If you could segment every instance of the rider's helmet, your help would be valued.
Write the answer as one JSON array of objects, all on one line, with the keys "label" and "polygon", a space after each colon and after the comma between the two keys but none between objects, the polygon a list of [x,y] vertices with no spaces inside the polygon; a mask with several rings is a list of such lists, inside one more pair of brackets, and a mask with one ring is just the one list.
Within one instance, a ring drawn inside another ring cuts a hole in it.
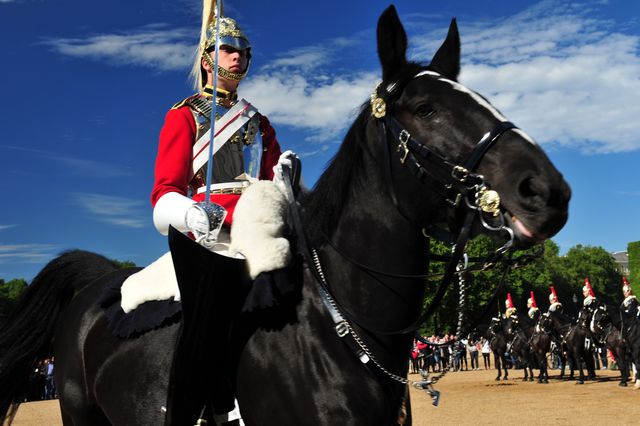
[{"label": "rider's helmet", "polygon": [[549,301],[551,304],[559,302],[558,297],[555,290],[553,286],[550,286],[550,290],[551,292],[549,295]]},{"label": "rider's helmet", "polygon": [[586,306],[590,305],[595,299],[595,294],[591,286],[588,278],[585,278],[584,283],[583,290],[582,288],[584,298],[583,305]]},{"label": "rider's helmet", "polygon": [[512,314],[516,312],[516,309],[513,303],[510,292],[507,294],[507,298],[505,301],[505,305],[506,309],[505,314],[506,318],[509,318]]},{"label": "rider's helmet", "polygon": [[200,41],[197,49],[196,58],[192,71],[192,75],[195,81],[196,90],[201,90],[206,82],[206,72],[202,66],[202,59],[208,62],[211,67],[215,67],[213,53],[217,40],[218,46],[229,46],[237,50],[246,50],[248,60],[246,69],[239,72],[232,72],[220,66],[217,67],[218,76],[226,79],[239,81],[245,77],[249,68],[251,56],[251,45],[248,38],[240,28],[236,21],[230,17],[224,16],[222,9],[219,25],[219,35],[217,31],[216,0],[203,0],[203,14]]},{"label": "rider's helmet", "polygon": [[633,291],[630,285],[630,284],[626,278],[627,277],[622,277],[623,282],[623,286],[622,291],[623,289],[623,295],[626,297],[633,295]]}]

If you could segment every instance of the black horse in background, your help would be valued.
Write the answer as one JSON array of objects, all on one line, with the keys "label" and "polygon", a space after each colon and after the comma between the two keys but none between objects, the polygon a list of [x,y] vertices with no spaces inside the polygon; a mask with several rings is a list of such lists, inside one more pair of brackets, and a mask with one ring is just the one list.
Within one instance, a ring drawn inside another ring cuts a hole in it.
[{"label": "black horse in background", "polygon": [[[539,316],[536,328],[536,332],[532,338],[532,347],[534,351],[538,353],[538,358],[543,351],[557,357],[559,362],[560,370],[559,379],[563,380],[567,361],[566,356],[563,350],[562,338],[561,333],[555,331],[553,320],[550,313],[546,313]],[[544,368],[546,375],[545,383],[548,383],[548,366],[545,358]]]},{"label": "black horse in background", "polygon": [[[335,157],[308,196],[301,200],[303,225],[314,259],[297,257],[296,294],[265,314],[233,314],[233,349],[201,332],[201,338],[213,351],[234,351],[234,378],[231,383],[246,425],[390,425],[407,415],[405,424],[411,424],[406,378],[413,335],[412,323],[420,316],[425,290],[424,276],[428,271],[428,243],[423,230],[440,223],[456,234],[470,226],[474,234],[485,231],[479,215],[489,216],[477,205],[475,187],[485,183],[500,195],[499,214],[485,220],[503,220],[513,233],[513,248],[527,248],[555,235],[567,221],[570,188],[541,149],[523,132],[514,128],[485,99],[456,81],[461,63],[457,24],[453,20],[446,39],[428,66],[406,60],[407,37],[394,8],[390,7],[381,16],[377,27],[378,53],[382,68],[382,83],[376,91],[373,108],[366,102]],[[71,252],[54,259],[34,278],[19,309],[0,332],[0,417],[20,398],[35,359],[53,349],[57,363],[56,372],[63,421],[67,425],[128,425],[193,424],[205,401],[216,406],[218,383],[208,375],[209,365],[197,366],[203,378],[190,383],[195,389],[178,410],[170,394],[179,323],[151,330],[134,339],[118,339],[110,333],[103,309],[97,303],[105,287],[119,284],[134,271],[118,269],[102,256],[86,252]],[[213,329],[212,312],[236,306],[234,282],[217,283],[214,275],[204,288],[226,288],[227,296],[214,295],[215,304],[192,322]],[[330,313],[327,292],[345,319],[337,324]],[[182,301],[183,322],[192,313]],[[469,221],[450,221],[469,212]],[[455,193],[466,192],[457,205]]]},{"label": "black horse in background", "polygon": [[[491,350],[494,355],[494,365],[497,370],[497,374],[496,381],[503,380],[508,380],[508,365],[506,357],[507,349],[507,338],[503,329],[502,319],[495,317],[493,317],[487,329],[487,333]],[[504,370],[504,376],[502,376],[502,370]]]},{"label": "black horse in background", "polygon": [[547,331],[540,323],[544,320],[544,316],[540,315],[536,321],[532,320],[527,315],[516,315],[508,319],[506,327],[508,334],[510,328],[514,328],[518,334],[520,329],[526,339],[527,338],[529,343],[530,359],[534,368],[539,368],[538,383],[548,383],[548,374],[547,355],[550,351],[552,338],[550,331]]},{"label": "black horse in background", "polygon": [[508,344],[507,351],[517,358],[523,367],[524,376],[522,381],[534,381],[534,376],[533,369],[537,367],[536,361],[530,345],[530,338],[533,331],[533,326],[527,325],[523,325],[518,314],[513,314],[508,318],[504,319],[503,323],[503,327]]},{"label": "black horse in background", "polygon": [[634,310],[630,310],[620,309],[620,316],[621,320],[620,327],[620,333],[622,338],[628,349],[631,361],[635,366],[635,389],[640,389],[640,319]]},{"label": "black horse in background", "polygon": [[[594,310],[590,326],[593,337],[612,352],[615,361],[620,371],[621,375],[619,386],[626,387],[630,374],[629,364],[630,360],[629,348],[624,338],[623,340],[621,329],[623,328],[621,315],[618,310],[605,305],[601,305]],[[617,321],[613,320],[617,317]]]},{"label": "black horse in background", "polygon": [[590,315],[581,315],[577,324],[572,324],[570,319],[564,315],[557,312],[550,312],[550,317],[553,323],[553,328],[562,341],[562,348],[570,367],[570,371],[569,380],[573,380],[575,370],[579,370],[579,376],[576,380],[578,384],[583,384],[585,380],[583,365],[586,365],[588,374],[587,379],[591,380],[595,379],[595,364],[593,356],[593,344],[591,334],[589,327]]}]

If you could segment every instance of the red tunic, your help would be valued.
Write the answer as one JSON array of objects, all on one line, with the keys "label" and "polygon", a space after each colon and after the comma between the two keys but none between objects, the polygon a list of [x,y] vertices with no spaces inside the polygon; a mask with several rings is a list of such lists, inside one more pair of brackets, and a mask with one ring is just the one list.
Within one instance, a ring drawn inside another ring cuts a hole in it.
[{"label": "red tunic", "polygon": [[[186,105],[176,109],[171,109],[166,115],[164,124],[160,133],[158,151],[155,166],[155,180],[151,195],[151,203],[153,207],[164,194],[171,192],[176,192],[186,196],[188,191],[188,181],[192,159],[192,148],[195,142],[196,134],[196,124],[190,108]],[[273,176],[272,167],[277,164],[281,151],[274,130],[265,116],[260,115],[260,130],[262,135],[263,151],[259,178],[265,180],[271,180]],[[226,226],[232,223],[233,212],[240,195],[226,194],[211,195],[211,201],[223,206],[228,212],[225,222]],[[199,202],[204,200],[205,194],[193,194],[193,200]]]}]

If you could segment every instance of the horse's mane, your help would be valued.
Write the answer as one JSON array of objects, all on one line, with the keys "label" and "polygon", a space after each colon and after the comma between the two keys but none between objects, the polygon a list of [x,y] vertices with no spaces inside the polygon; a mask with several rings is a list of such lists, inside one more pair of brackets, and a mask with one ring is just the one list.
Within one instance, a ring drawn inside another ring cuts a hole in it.
[{"label": "horse's mane", "polygon": [[332,234],[347,200],[349,192],[355,188],[365,184],[361,170],[363,166],[363,141],[370,110],[369,101],[361,106],[359,114],[348,131],[340,148],[330,162],[310,193],[306,194],[301,200],[303,216],[303,220],[309,243],[313,245],[317,244]]},{"label": "horse's mane", "polygon": [[568,315],[563,313],[564,312],[555,311],[549,311],[550,315],[563,325],[570,324],[574,323],[573,322],[572,318]]},{"label": "horse's mane", "polygon": [[[337,224],[350,192],[362,188],[366,183],[362,168],[364,167],[363,157],[366,134],[366,128],[371,116],[371,110],[370,101],[365,101],[360,108],[360,112],[347,133],[339,150],[330,162],[310,193],[304,196],[301,201],[306,234],[310,244],[314,245],[324,240],[331,235]],[[423,65],[416,62],[408,62],[388,80],[406,83],[421,70],[428,69]],[[387,113],[392,112],[394,99],[387,99]],[[393,96],[397,97],[402,91],[401,85]],[[383,86],[390,82],[382,82]]]}]

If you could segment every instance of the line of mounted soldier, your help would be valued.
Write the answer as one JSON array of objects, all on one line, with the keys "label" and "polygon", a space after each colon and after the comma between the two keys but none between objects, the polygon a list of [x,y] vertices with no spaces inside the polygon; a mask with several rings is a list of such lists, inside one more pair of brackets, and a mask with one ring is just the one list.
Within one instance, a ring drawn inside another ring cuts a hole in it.
[{"label": "line of mounted soldier", "polygon": [[[558,359],[561,371],[559,377],[563,380],[566,366],[571,367],[568,379],[573,380],[575,370],[579,371],[577,384],[583,384],[585,380],[596,380],[594,356],[598,350],[609,350],[621,372],[620,386],[626,386],[629,379],[630,364],[640,365],[640,325],[638,301],[629,282],[624,277],[622,291],[625,298],[619,307],[605,304],[597,298],[588,279],[585,279],[583,289],[583,304],[576,319],[566,314],[553,286],[550,287],[549,301],[550,305],[547,313],[542,313],[538,307],[532,291],[527,302],[527,315],[521,315],[517,310],[509,293],[505,302],[506,310],[504,316],[492,318],[487,332],[496,361],[498,372],[497,380],[501,379],[501,364],[504,371],[503,380],[507,380],[508,372],[506,367],[507,355],[514,356],[524,367],[524,380],[534,381],[533,368],[539,369],[538,383],[548,383],[547,356],[549,352]],[[640,377],[636,376],[634,388],[640,389]],[[583,367],[586,367],[587,375],[584,374]]]}]

